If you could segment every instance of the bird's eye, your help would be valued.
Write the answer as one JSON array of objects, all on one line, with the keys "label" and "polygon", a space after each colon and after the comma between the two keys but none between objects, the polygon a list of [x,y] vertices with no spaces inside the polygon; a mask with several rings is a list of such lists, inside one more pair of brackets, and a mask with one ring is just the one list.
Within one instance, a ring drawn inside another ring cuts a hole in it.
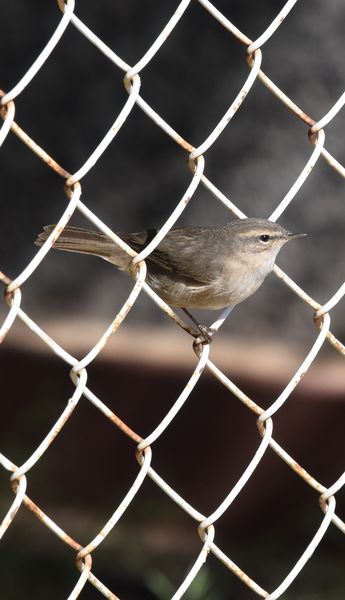
[{"label": "bird's eye", "polygon": [[270,239],[270,235],[266,234],[263,234],[259,236],[259,241],[262,243],[266,244],[268,243]]}]

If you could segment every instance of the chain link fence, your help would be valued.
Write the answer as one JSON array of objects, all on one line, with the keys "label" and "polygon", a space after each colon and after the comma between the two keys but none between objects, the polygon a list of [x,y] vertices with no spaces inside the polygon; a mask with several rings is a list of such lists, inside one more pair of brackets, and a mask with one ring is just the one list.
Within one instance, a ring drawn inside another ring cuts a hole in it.
[{"label": "chain link fence", "polygon": [[[198,333],[156,295],[145,283],[146,269],[145,260],[180,217],[195,193],[202,186],[234,216],[242,218],[246,216],[207,175],[207,153],[227,129],[231,129],[233,116],[244,110],[253,86],[263,85],[301,125],[301,137],[305,125],[310,144],[310,155],[286,194],[274,209],[269,218],[274,221],[279,219],[308,179],[314,167],[322,161],[340,178],[345,178],[345,167],[326,149],[326,130],[345,103],[345,93],[335,100],[325,115],[316,121],[294,102],[265,72],[265,44],[279,33],[279,28],[288,23],[289,13],[294,10],[297,0],[288,0],[267,26],[253,41],[208,0],[184,0],[175,6],[170,18],[154,38],[151,45],[131,66],[116,51],[116,40],[110,47],[78,17],[74,0],[59,1],[60,21],[44,48],[14,87],[1,93],[1,114],[3,121],[0,137],[5,153],[7,140],[14,133],[30,152],[64,180],[67,201],[54,230],[45,243],[12,281],[7,274],[6,261],[3,257],[1,279],[4,285],[7,310],[1,326],[0,338],[3,342],[20,321],[46,344],[50,351],[70,368],[70,377],[75,387],[63,410],[42,440],[22,464],[15,464],[9,455],[0,454],[0,460],[3,470],[9,472],[14,499],[2,519],[0,531],[1,537],[17,526],[18,514],[26,508],[49,529],[50,534],[76,552],[76,563],[80,573],[68,595],[69,599],[82,597],[87,582],[93,586],[99,596],[118,598],[118,590],[110,588],[93,573],[93,559],[97,566],[97,552],[134,502],[143,484],[148,478],[163,491],[166,497],[193,520],[200,538],[200,548],[189,571],[171,595],[175,600],[187,594],[193,581],[213,555],[230,575],[236,577],[255,594],[249,595],[276,600],[288,590],[332,527],[345,534],[345,523],[336,511],[336,499],[345,483],[345,473],[327,485],[295,460],[275,438],[273,432],[274,418],[286,404],[324,345],[329,345],[333,352],[345,356],[345,346],[331,331],[332,310],[341,302],[345,292],[345,283],[338,282],[337,290],[322,304],[312,297],[276,265],[274,270],[276,275],[300,301],[309,307],[309,319],[315,323],[315,339],[300,365],[283,390],[267,409],[259,405],[254,395],[250,397],[235,384],[212,359],[212,346],[197,343]],[[128,297],[100,338],[81,360],[73,356],[50,336],[25,309],[25,284],[33,275],[52,248],[54,242],[74,214],[82,214],[94,226],[131,255],[135,279]],[[136,450],[137,474],[120,503],[114,507],[110,518],[105,517],[98,534],[85,545],[80,543],[26,493],[31,471],[61,434],[77,406],[88,401],[118,430],[132,441]],[[72,173],[25,131],[15,120],[16,102],[42,69],[49,69],[49,62],[62,39],[73,27],[109,62],[114,70],[122,76],[127,98],[110,127],[82,165]],[[182,161],[187,157],[190,173],[187,187],[173,210],[149,245],[137,256],[102,219],[81,200],[83,178],[98,167],[100,159],[108,147],[115,147],[121,127],[129,123],[136,107],[140,109],[151,122],[183,150]],[[88,370],[120,327],[126,327],[126,319],[141,294],[145,294],[177,325],[196,340],[193,346],[196,357],[195,367],[183,390],[155,429],[144,438],[109,407],[88,383]],[[210,374],[254,416],[257,426],[257,448],[238,480],[210,514],[203,514],[198,507],[190,504],[152,465],[156,442],[164,436],[166,429],[176,427],[177,416],[204,375],[204,370]],[[198,2],[212,24],[216,22],[244,48],[243,61],[247,62],[247,75],[224,114],[219,116],[212,129],[196,147],[159,114],[141,91],[145,77],[145,68],[162,51],[170,36],[179,26],[190,6]],[[217,523],[249,482],[263,459],[270,451],[287,464],[295,476],[312,489],[320,509],[319,523],[293,564],[286,565],[286,573],[273,589],[266,589],[228,555],[216,540]],[[37,214],[37,232],[45,224]],[[117,8],[115,4],[112,9],[115,19]],[[1,215],[6,219],[6,204]]]}]

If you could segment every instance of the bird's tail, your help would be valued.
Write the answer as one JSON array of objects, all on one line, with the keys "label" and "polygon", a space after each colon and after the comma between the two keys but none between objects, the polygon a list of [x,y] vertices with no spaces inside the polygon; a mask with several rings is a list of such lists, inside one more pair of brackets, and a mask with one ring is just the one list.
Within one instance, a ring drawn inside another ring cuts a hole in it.
[{"label": "bird's tail", "polygon": [[[92,231],[76,227],[66,226],[56,241],[54,242],[53,247],[57,249],[74,252],[91,254],[99,256],[113,263],[120,268],[127,268],[131,258],[111,240],[105,235],[99,232]],[[35,245],[42,246],[54,229],[55,225],[46,225],[36,239]]]}]

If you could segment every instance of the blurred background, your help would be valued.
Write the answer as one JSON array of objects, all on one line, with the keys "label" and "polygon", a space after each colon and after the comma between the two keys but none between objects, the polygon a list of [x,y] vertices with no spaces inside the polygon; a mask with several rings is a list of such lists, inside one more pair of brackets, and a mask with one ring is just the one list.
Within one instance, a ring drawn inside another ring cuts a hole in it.
[{"label": "blurred background", "polygon": [[[108,130],[127,99],[122,73],[70,25],[47,63],[16,101],[16,122],[69,172],[77,171]],[[89,542],[122,499],[137,472],[134,445],[84,400],[49,450],[30,472],[28,494],[57,522],[83,545]],[[229,107],[248,74],[244,47],[194,0],[167,41],[142,73],[141,95],[175,130],[196,147],[203,142]],[[239,478],[259,444],[254,415],[206,372],[182,412],[154,447],[154,468],[190,503],[205,514],[212,512]],[[117,334],[89,368],[89,385],[105,403],[141,435],[148,435],[170,408],[187,381],[195,361],[190,340],[142,293]],[[206,155],[206,176],[248,216],[268,217],[293,184],[312,152],[305,126],[257,80],[235,117]],[[136,106],[108,150],[82,181],[82,201],[115,231],[135,231],[161,226],[171,213],[191,180],[186,154]],[[272,453],[267,453],[255,475],[217,526],[217,544],[265,589],[274,589],[298,559],[321,521],[317,495]],[[272,274],[254,296],[236,308],[212,345],[212,358],[236,384],[266,409],[286,386],[316,337],[311,311]],[[96,575],[123,599],[170,598],[201,548],[194,523],[148,480],[135,501],[94,557]],[[22,308],[68,351],[80,358],[93,346],[123,304],[133,282],[105,261],[87,256],[52,251],[22,288]],[[299,2],[263,49],[263,70],[296,104],[318,121],[343,93],[344,7],[340,0]],[[18,465],[25,461],[58,417],[74,388],[69,378],[69,368],[17,321],[1,346],[3,409],[0,425],[2,452]],[[277,263],[315,300],[326,303],[344,280],[344,180],[321,159],[279,221],[283,226],[309,235],[282,250]],[[344,376],[342,357],[326,344],[300,385],[275,418],[274,435],[278,442],[321,483],[329,486],[340,475],[343,456]],[[0,269],[13,279],[37,252],[33,242],[44,224],[56,223],[66,204],[62,181],[13,135],[9,135],[1,151]],[[34,599],[67,597],[76,579],[72,553],[22,508],[1,544],[3,598],[13,600],[30,590]],[[127,63],[135,65],[167,22],[179,2],[85,0],[76,3],[76,14]],[[55,2],[14,0],[3,5],[0,23],[0,89],[10,91],[37,56],[61,18]],[[331,528],[316,554],[283,598],[298,600],[339,600],[344,596],[345,584],[340,565],[345,550],[339,529]],[[259,37],[285,3],[281,1],[217,0],[216,7],[251,39]],[[212,557],[186,597],[219,600],[257,597]],[[234,217],[201,185],[177,223],[183,225],[221,224]],[[326,128],[326,149],[344,165],[344,110]],[[332,311],[332,332],[344,341],[343,300]],[[1,515],[12,501],[7,472],[1,472]],[[79,596],[86,599],[100,597],[90,586]],[[71,224],[89,227],[85,218],[74,214]],[[216,314],[204,312],[197,316],[209,324]],[[339,493],[339,515],[344,507],[344,494]],[[8,313],[5,302],[0,308],[1,319]]]}]

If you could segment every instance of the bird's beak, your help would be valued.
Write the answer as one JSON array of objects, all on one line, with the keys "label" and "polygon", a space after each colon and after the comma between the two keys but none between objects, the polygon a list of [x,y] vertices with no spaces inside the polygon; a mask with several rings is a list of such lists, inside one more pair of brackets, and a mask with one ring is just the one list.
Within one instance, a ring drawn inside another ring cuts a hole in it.
[{"label": "bird's beak", "polygon": [[307,236],[307,234],[305,233],[293,233],[289,232],[288,234],[288,238],[289,240],[291,239],[295,239],[301,237]]}]

